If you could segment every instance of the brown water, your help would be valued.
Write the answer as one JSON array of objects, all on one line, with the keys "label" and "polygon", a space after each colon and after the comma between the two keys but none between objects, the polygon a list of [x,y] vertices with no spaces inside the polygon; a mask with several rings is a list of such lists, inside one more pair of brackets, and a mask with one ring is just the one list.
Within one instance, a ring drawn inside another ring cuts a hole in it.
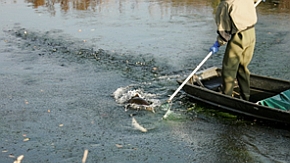
[{"label": "brown water", "polygon": [[[24,155],[23,162],[81,162],[84,150],[89,149],[87,162],[213,162],[290,162],[289,150],[290,142],[290,134],[288,129],[263,124],[257,124],[251,120],[241,121],[236,116],[218,112],[199,104],[195,108],[181,92],[174,98],[173,113],[167,121],[161,120],[167,106],[162,105],[158,107],[155,114],[144,111],[137,112],[130,110],[126,112],[122,103],[118,103],[119,98],[114,98],[113,93],[128,96],[137,92],[158,104],[165,102],[178,86],[175,80],[187,76],[192,70],[207,54],[216,37],[214,18],[214,10],[219,1],[211,0],[123,0],[70,1],[18,0],[11,1],[0,0],[0,98],[0,162],[12,162],[20,155]],[[257,41],[255,55],[249,69],[254,73],[290,80],[289,62],[290,58],[290,16],[289,1],[285,0],[264,2],[258,6]],[[217,55],[212,56],[203,67],[220,66],[224,47],[222,47]],[[131,127],[131,113],[135,114],[136,120],[149,130],[145,134]],[[184,113],[188,108],[194,108],[192,113]]]}]

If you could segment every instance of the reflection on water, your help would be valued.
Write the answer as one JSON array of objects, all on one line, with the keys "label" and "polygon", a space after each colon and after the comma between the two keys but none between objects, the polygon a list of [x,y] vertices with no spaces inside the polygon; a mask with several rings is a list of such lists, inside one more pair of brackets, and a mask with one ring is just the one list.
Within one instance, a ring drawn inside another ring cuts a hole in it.
[{"label": "reflection on water", "polygon": [[79,10],[89,10],[96,11],[96,7],[101,5],[104,2],[101,0],[47,0],[49,1],[43,0],[26,0],[27,3],[31,3],[33,6],[33,8],[37,8],[41,6],[42,7],[46,7],[49,13],[51,13],[51,15],[55,15],[56,11],[55,5],[59,5],[61,10],[66,13],[67,12],[72,9]]},{"label": "reflection on water", "polygon": [[[108,4],[119,3],[121,6],[123,2],[124,3],[128,2],[128,0],[123,1],[103,0],[26,0],[27,3],[29,3],[33,4],[33,7],[36,8],[40,6],[44,6],[48,7],[51,5],[60,4],[62,10],[66,11],[70,9],[82,10],[86,10],[90,8],[94,9],[96,6],[100,6]],[[163,5],[168,7],[170,6],[174,7],[179,6],[186,6],[197,5],[202,6],[210,4],[218,4],[219,0],[170,0],[157,0],[160,5]],[[135,0],[136,3],[144,1],[145,0]]]},{"label": "reflection on water", "polygon": [[290,12],[290,1],[288,0],[269,0],[263,5],[262,9],[261,7],[259,8],[261,12],[270,14],[281,13],[285,13],[289,14]]},{"label": "reflection on water", "polygon": [[[286,9],[290,9],[290,1],[288,0],[272,0],[273,5],[277,7],[278,9],[279,11],[279,9],[282,10]],[[289,13],[289,10],[288,11]]]},{"label": "reflection on water", "polygon": [[[32,4],[32,7],[35,9],[42,7],[46,8],[47,12],[54,16],[57,11],[59,5],[61,12],[66,13],[73,10],[87,10],[95,12],[100,12],[105,9],[111,6],[116,6],[117,4],[119,12],[121,13],[125,11],[125,6],[129,6],[128,5],[128,3],[133,3],[129,5],[130,6],[131,5],[131,9],[133,9],[137,8],[139,3],[144,2],[144,0],[137,0],[133,1],[127,0],[120,0],[116,1],[110,0],[25,0],[26,3]],[[173,8],[178,8],[182,13],[186,10],[186,13],[193,12],[188,10],[192,10],[193,6],[196,8],[197,7],[211,6],[214,8],[216,7],[219,1],[220,0],[157,0],[155,1],[149,2],[150,6],[149,4],[148,9],[150,14],[152,9],[152,4],[158,6],[161,11],[162,11]]]},{"label": "reflection on water", "polygon": [[[128,2],[128,0],[123,1],[119,0],[120,1],[112,0],[26,0],[25,2],[32,4],[33,8],[43,7],[47,8],[47,10],[51,15],[55,15],[56,11],[55,5],[59,5],[61,10],[66,13],[67,12],[71,10],[90,10],[96,12],[94,11],[100,10],[104,7],[108,6],[106,5],[118,4],[120,9],[121,9],[123,4]],[[162,8],[183,7],[183,11],[187,11],[190,7],[191,6],[198,7],[211,6],[212,8],[216,8],[220,0],[156,0],[149,3],[158,3],[158,5]],[[263,5],[262,9],[258,9],[262,11],[260,12],[271,13],[275,12],[282,13],[290,13],[290,1],[288,0],[267,0]],[[143,1],[145,0],[137,0],[133,2],[138,4],[138,3]]]}]

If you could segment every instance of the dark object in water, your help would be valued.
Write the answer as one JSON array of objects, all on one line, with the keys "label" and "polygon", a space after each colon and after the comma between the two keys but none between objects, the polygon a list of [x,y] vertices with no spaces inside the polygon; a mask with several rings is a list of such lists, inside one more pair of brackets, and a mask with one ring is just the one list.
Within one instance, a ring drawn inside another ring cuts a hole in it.
[{"label": "dark object in water", "polygon": [[128,101],[127,103],[141,105],[150,105],[150,103],[142,98],[138,96],[140,95],[137,94],[134,96],[129,100]]},{"label": "dark object in water", "polygon": [[139,110],[145,110],[150,111],[154,113],[155,113],[155,112],[154,108],[150,106],[151,104],[151,102],[147,101],[139,96],[137,93],[136,95],[131,98],[131,99],[127,101],[128,105],[125,106],[126,110],[129,108]]}]

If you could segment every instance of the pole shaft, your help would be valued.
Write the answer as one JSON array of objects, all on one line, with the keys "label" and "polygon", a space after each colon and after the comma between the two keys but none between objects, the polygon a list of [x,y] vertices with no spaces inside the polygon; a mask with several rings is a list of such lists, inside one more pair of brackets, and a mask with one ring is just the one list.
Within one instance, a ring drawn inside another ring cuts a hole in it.
[{"label": "pole shaft", "polygon": [[182,88],[189,80],[200,68],[208,59],[212,54],[212,52],[210,52],[202,61],[193,71],[187,78],[179,87],[170,97],[168,100],[168,102],[172,102],[171,101]]}]

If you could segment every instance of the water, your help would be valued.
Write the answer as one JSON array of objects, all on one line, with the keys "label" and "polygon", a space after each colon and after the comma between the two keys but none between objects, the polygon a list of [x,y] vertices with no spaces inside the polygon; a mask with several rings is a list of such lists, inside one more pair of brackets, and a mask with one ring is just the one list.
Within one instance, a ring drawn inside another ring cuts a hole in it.
[{"label": "water", "polygon": [[[142,0],[110,1],[26,1],[18,0],[12,1],[0,0],[1,29],[0,34],[0,85],[1,91],[0,114],[1,144],[0,162],[13,162],[19,155],[24,155],[22,162],[81,162],[84,150],[89,149],[87,162],[234,162],[290,162],[288,151],[290,134],[288,129],[262,124],[257,124],[252,120],[241,121],[237,116],[217,111],[197,103],[192,103],[181,91],[174,99],[171,107],[173,112],[166,120],[161,120],[169,106],[165,103],[169,97],[178,87],[175,80],[186,77],[206,55],[216,36],[214,20],[214,9],[218,2],[213,0],[151,1]],[[290,80],[289,64],[290,22],[289,2],[280,0],[261,3],[258,7],[257,42],[255,55],[250,66],[252,73]],[[126,101],[137,93],[152,103],[156,113],[144,110],[126,110]],[[212,56],[203,67],[221,66],[223,46],[217,55]],[[132,125],[132,114],[138,124],[148,130],[144,133],[137,127]]]}]

